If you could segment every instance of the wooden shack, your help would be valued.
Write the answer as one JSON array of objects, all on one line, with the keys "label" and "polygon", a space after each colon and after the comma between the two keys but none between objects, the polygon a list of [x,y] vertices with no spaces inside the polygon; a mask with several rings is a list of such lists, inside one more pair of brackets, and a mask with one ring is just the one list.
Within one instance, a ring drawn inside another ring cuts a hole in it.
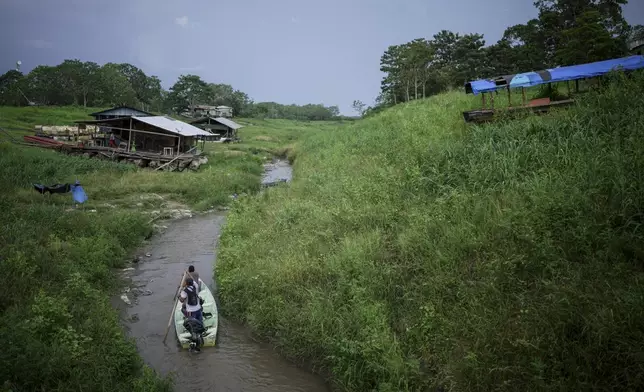
[{"label": "wooden shack", "polygon": [[133,116],[131,117],[120,117],[102,120],[93,120],[75,121],[79,124],[90,124],[99,125],[99,131],[88,145],[110,147],[109,138],[113,134],[116,141],[114,145],[118,148],[123,148],[127,151],[136,151],[158,153],[170,156],[188,152],[196,142],[212,135],[208,132],[186,123],[166,116]]},{"label": "wooden shack", "polygon": [[237,130],[243,127],[243,126],[229,119],[221,117],[213,117],[207,116],[191,121],[190,124],[198,127],[212,134],[215,140],[233,140],[237,138]]},{"label": "wooden shack", "polygon": [[[206,162],[198,148],[198,142],[206,140],[211,134],[190,124],[165,116],[133,116],[112,118],[100,120],[89,120],[75,121],[80,125],[99,125],[99,131],[89,140],[77,146],[67,146],[66,149],[75,153],[83,153],[92,156],[96,155],[113,159],[123,159],[144,167],[158,167],[166,163],[175,162],[174,170],[189,167],[196,169],[201,164]],[[110,143],[110,136],[114,135],[114,142]]]}]

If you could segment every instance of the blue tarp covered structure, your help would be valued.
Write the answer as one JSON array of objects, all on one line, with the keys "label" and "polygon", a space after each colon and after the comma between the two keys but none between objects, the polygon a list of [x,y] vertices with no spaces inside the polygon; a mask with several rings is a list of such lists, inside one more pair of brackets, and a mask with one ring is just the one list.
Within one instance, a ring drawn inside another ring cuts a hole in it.
[{"label": "blue tarp covered structure", "polygon": [[480,93],[490,92],[502,88],[517,88],[534,86],[547,83],[559,82],[600,76],[615,70],[623,70],[630,71],[644,68],[644,56],[638,55],[572,66],[560,67],[534,72],[528,72],[489,79],[478,80],[469,82],[465,85],[466,93],[472,93],[476,95]]}]

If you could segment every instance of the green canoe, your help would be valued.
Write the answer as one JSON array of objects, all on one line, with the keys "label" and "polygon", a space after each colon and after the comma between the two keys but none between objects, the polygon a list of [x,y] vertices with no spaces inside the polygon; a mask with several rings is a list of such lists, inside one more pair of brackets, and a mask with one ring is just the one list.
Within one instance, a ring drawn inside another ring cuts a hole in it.
[{"label": "green canoe", "polygon": [[[218,323],[218,311],[216,303],[212,293],[206,284],[199,278],[200,288],[199,296],[204,300],[203,306],[203,323],[206,330],[203,335],[204,342],[203,347],[210,347],[215,346]],[[177,306],[174,315],[175,328],[178,339],[183,348],[189,348],[190,344],[190,333],[185,329],[183,325],[185,318],[181,311],[182,303],[177,300]]]}]

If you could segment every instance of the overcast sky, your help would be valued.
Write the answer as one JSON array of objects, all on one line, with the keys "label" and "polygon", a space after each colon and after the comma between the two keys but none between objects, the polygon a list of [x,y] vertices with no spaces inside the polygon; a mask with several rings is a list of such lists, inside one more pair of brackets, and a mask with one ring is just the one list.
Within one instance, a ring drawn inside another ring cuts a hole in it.
[{"label": "overcast sky", "polygon": [[[0,0],[0,74],[14,67],[19,59],[25,73],[40,64],[55,65],[69,58],[98,62],[127,62],[142,68],[146,74],[160,77],[165,88],[169,88],[181,73],[195,73],[208,82],[226,83],[249,94],[256,101],[274,101],[286,104],[322,103],[326,105],[338,105],[344,114],[353,114],[351,104],[355,98],[371,105],[380,90],[379,58],[389,45],[403,43],[415,38],[431,36],[442,29],[463,33],[483,33],[488,44],[498,40],[507,26],[525,22],[537,14],[531,0],[205,0]],[[625,11],[627,20],[633,24],[644,24],[644,0],[631,0]]]}]

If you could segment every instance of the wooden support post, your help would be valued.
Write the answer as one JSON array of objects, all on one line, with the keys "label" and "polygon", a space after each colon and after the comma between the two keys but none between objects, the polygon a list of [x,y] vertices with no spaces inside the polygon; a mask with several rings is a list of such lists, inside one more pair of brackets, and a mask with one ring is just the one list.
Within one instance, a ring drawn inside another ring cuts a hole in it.
[{"label": "wooden support post", "polygon": [[129,152],[131,148],[130,146],[132,141],[132,119],[130,116],[130,124],[129,129],[130,127],[129,133],[127,147],[127,151]]},{"label": "wooden support post", "polygon": [[512,106],[511,97],[511,93],[509,85],[507,88],[508,96],[508,100],[509,104],[508,107],[511,107]]},{"label": "wooden support post", "polygon": [[494,110],[494,94],[490,94],[491,96],[491,109]]}]

